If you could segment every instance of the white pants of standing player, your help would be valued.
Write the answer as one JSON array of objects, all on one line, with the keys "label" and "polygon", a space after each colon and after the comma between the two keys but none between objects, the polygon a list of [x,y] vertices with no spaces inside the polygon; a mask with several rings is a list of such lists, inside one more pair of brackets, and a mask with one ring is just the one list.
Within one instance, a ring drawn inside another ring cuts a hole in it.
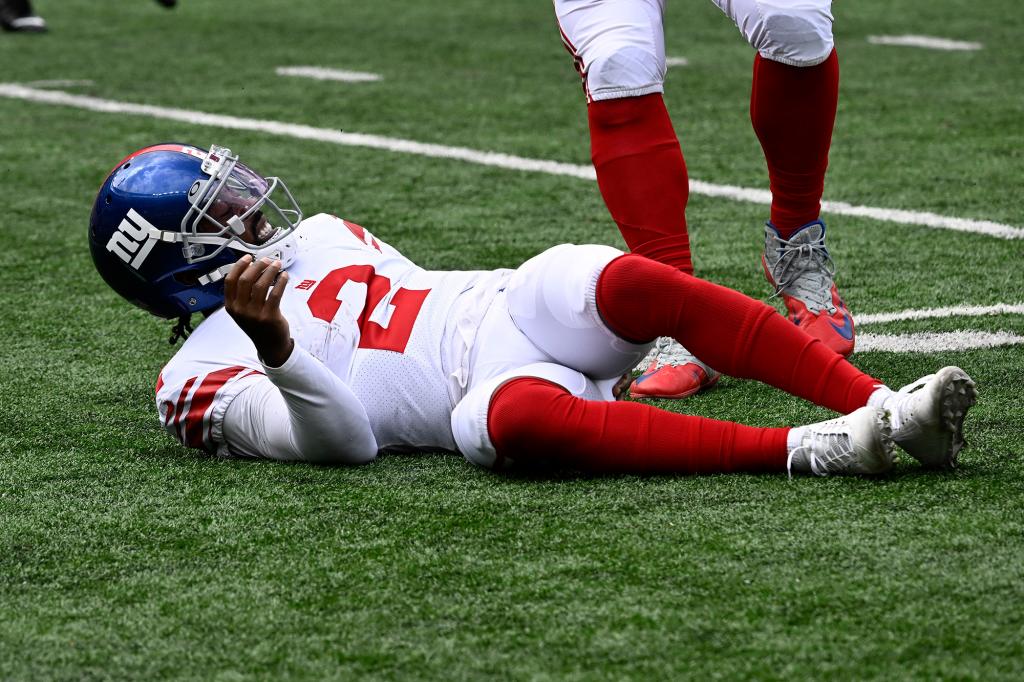
[{"label": "white pants of standing player", "polygon": [[[553,0],[563,40],[576,59],[589,101],[638,96],[662,91],[666,69],[663,21],[666,0]],[[743,36],[764,58],[794,66],[812,66],[823,62],[833,50],[831,0],[712,0],[736,25]],[[673,6],[684,8],[685,4],[680,2]]]}]

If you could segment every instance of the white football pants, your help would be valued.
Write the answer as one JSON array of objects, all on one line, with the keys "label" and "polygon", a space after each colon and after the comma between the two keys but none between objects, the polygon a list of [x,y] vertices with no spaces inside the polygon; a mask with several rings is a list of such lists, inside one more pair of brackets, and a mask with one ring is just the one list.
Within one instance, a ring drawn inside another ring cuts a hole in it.
[{"label": "white football pants", "polygon": [[476,335],[471,356],[468,392],[452,413],[452,430],[460,452],[470,461],[488,468],[495,466],[496,454],[487,429],[487,414],[491,398],[501,385],[514,378],[533,377],[546,380],[561,386],[574,395],[594,400],[614,400],[610,389],[622,375],[633,368],[649,351],[653,344],[634,344],[620,338],[605,325],[597,309],[596,292],[598,278],[607,264],[624,253],[610,246],[564,244],[549,249],[520,266],[487,311]]},{"label": "white football pants", "polygon": [[[638,96],[662,91],[666,68],[663,23],[665,0],[553,0],[563,42],[572,54],[583,79],[588,101]],[[744,37],[764,58],[794,66],[813,66],[827,59],[833,48],[831,0],[712,0],[737,26]]]}]

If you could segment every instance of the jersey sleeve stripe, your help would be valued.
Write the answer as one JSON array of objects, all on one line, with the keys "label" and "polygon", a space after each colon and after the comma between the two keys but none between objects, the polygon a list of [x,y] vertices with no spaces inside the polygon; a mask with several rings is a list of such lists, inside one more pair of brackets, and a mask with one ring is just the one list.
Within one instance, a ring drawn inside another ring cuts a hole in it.
[{"label": "jersey sleeve stripe", "polygon": [[[211,412],[210,416],[204,416],[206,427],[204,437],[204,445],[213,448],[213,433],[214,425]],[[249,377],[258,376],[266,376],[264,372],[253,369],[248,369],[228,380],[225,384],[237,382]]]},{"label": "jersey sleeve stripe", "polygon": [[232,366],[207,374],[203,379],[193,395],[191,400],[191,404],[184,419],[185,425],[183,442],[190,447],[202,448],[209,439],[209,429],[206,422],[217,392],[229,381],[249,368],[241,366]]},{"label": "jersey sleeve stripe", "polygon": [[174,409],[168,411],[168,418],[166,426],[179,440],[183,441],[182,434],[179,426],[183,417],[186,400],[189,393],[195,381],[198,377],[191,377],[184,385],[179,395]]}]

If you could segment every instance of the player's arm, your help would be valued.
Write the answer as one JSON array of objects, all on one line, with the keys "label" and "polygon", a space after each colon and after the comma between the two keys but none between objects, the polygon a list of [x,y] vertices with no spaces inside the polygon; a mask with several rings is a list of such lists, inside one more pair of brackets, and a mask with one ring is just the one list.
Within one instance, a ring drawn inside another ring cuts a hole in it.
[{"label": "player's arm", "polygon": [[254,343],[268,378],[240,393],[229,405],[224,418],[224,435],[229,447],[240,454],[277,459],[306,461],[325,464],[352,464],[368,462],[376,456],[377,445],[364,407],[348,386],[324,365],[292,341],[288,323],[279,309],[288,275],[280,270],[280,262],[254,261],[250,255],[238,261],[225,280],[225,309]]}]

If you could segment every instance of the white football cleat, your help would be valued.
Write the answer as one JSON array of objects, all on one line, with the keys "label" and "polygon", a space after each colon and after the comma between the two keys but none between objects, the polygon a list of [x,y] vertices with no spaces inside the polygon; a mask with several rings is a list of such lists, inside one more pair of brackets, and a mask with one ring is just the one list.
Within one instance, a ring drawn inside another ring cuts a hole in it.
[{"label": "white football cleat", "polygon": [[885,402],[885,407],[890,410],[893,429],[892,438],[900,447],[926,467],[955,467],[960,450],[964,446],[963,426],[967,412],[977,401],[976,384],[965,371],[958,367],[949,366],[903,387]]},{"label": "white football cleat", "polygon": [[890,436],[891,430],[888,411],[874,407],[863,407],[846,416],[794,429],[790,442],[797,441],[791,446],[787,467],[790,472],[811,473],[820,476],[834,475],[877,474],[886,472],[892,466],[894,445]]}]

